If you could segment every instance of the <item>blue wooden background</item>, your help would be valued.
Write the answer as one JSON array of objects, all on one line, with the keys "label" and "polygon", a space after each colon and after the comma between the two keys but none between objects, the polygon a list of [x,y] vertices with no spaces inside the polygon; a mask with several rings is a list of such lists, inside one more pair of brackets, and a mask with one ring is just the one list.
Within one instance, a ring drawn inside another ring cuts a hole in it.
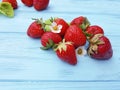
[{"label": "blue wooden background", "polygon": [[[29,8],[25,6],[18,0],[19,8],[15,10],[15,18],[8,18],[0,14],[0,90],[120,90],[120,0],[99,0],[101,1],[93,0],[50,0],[50,3],[47,9],[42,11],[37,11],[32,7]],[[38,18],[42,17],[43,19],[47,19],[51,17],[59,17],[63,18],[69,22],[74,18],[80,16],[86,16],[90,21],[92,25],[100,25],[104,30],[106,35],[110,40],[113,47],[114,55],[110,60],[106,61],[99,61],[89,58],[88,56],[79,58],[77,66],[72,66],[65,63],[58,59],[54,52],[52,50],[48,51],[44,51],[39,49],[41,45],[39,39],[35,40],[30,38],[26,35],[26,31],[29,25],[33,22],[30,18]]]}]

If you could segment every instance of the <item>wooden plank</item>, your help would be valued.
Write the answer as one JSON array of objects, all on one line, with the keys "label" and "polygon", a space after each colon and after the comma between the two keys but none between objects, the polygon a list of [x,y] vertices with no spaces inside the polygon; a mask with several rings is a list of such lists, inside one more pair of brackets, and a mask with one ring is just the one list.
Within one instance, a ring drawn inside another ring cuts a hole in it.
[{"label": "wooden plank", "polygon": [[87,89],[92,90],[119,90],[120,83],[118,82],[112,82],[114,81],[110,82],[111,81],[103,82],[95,82],[97,81],[93,82],[95,81],[91,82],[87,81],[88,82],[82,82],[66,81],[24,81],[26,82],[22,81],[24,82],[19,81],[21,82],[17,81],[19,82],[3,82],[1,83],[0,81],[0,86],[1,90],[89,90]]}]

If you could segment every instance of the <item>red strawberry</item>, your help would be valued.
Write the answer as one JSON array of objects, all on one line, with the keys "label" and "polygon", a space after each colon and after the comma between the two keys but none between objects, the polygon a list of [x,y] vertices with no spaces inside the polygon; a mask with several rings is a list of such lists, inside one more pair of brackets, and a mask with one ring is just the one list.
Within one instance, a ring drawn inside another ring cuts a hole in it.
[{"label": "red strawberry", "polygon": [[80,16],[76,18],[71,21],[70,25],[76,25],[82,29],[84,32],[86,29],[90,24],[90,23],[86,17]]},{"label": "red strawberry", "polygon": [[87,38],[90,39],[91,38],[96,34],[104,34],[104,33],[103,29],[99,26],[95,25],[91,26],[89,26],[86,30],[86,34],[88,34]]},{"label": "red strawberry", "polygon": [[57,44],[62,41],[62,40],[61,36],[56,33],[50,32],[45,32],[41,38],[41,43],[44,47],[41,48],[44,49],[48,49],[54,46],[54,44]]},{"label": "red strawberry", "polygon": [[73,42],[73,43],[75,47],[76,48],[80,46],[82,46],[86,44],[86,37],[80,28],[75,25],[70,25],[70,26],[67,30],[64,38],[65,38],[66,41],[70,41]]},{"label": "red strawberry", "polygon": [[33,0],[21,0],[23,4],[29,7],[31,7],[33,4]]},{"label": "red strawberry", "polygon": [[47,8],[48,4],[49,4],[49,0],[33,0],[33,4],[35,9],[39,11],[44,9]]},{"label": "red strawberry", "polygon": [[77,60],[74,46],[73,45],[71,42],[65,42],[64,38],[63,41],[64,42],[60,42],[55,50],[56,53],[59,58],[64,61],[68,63],[68,64],[75,65],[77,64]]},{"label": "red strawberry", "polygon": [[88,49],[88,54],[93,58],[100,60],[106,60],[111,58],[113,54],[113,52],[111,44],[108,38],[104,36],[102,35],[104,34],[98,34],[94,35],[94,37],[90,39],[90,45]]},{"label": "red strawberry", "polygon": [[65,34],[67,29],[68,29],[69,25],[68,24],[64,19],[60,18],[51,18],[45,21],[45,22],[48,26],[49,24],[49,30],[55,33],[57,33],[61,35],[63,38]]},{"label": "red strawberry", "polygon": [[57,25],[62,25],[62,28],[60,34],[62,37],[65,35],[67,28],[68,30],[69,25],[68,24],[64,19],[60,18],[55,18],[54,21],[55,23],[56,21]]},{"label": "red strawberry", "polygon": [[17,9],[18,8],[17,1],[15,0],[2,0],[2,2],[7,2],[11,3],[11,4],[13,8],[13,9]]},{"label": "red strawberry", "polygon": [[42,34],[43,36],[44,31],[44,27],[42,21],[42,19],[38,20],[37,19],[32,23],[31,24],[29,27],[27,31],[27,35],[32,38],[41,38]]}]

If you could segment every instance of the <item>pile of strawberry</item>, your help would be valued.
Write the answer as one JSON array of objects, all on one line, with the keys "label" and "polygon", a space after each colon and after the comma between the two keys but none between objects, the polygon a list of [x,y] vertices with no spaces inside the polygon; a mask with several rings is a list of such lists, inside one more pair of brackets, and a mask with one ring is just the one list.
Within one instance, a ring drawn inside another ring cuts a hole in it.
[{"label": "pile of strawberry", "polygon": [[[109,39],[104,35],[104,31],[103,30],[100,26],[96,25],[90,25],[90,23],[87,18],[83,16],[80,16],[75,18],[68,24],[64,19],[60,18],[51,18],[47,20],[43,21],[43,19],[34,19],[35,21],[31,23],[32,24],[28,27],[27,34],[28,36],[32,38],[41,38],[40,43],[41,41],[42,47],[43,45],[42,49],[47,50],[51,48],[53,49],[58,57],[65,62],[66,62],[72,65],[76,65],[77,63],[77,54],[82,55],[80,54],[84,54],[87,52],[88,55],[92,58],[100,60],[107,60],[111,58],[113,54],[113,52],[111,44]],[[81,48],[86,45],[86,41],[87,42],[89,43],[86,51]]]},{"label": "pile of strawberry", "polygon": [[[44,9],[48,6],[49,2],[49,0],[21,0],[21,2],[25,5],[29,7],[34,6],[35,10],[39,11]],[[13,9],[17,9],[18,8],[18,4],[17,0],[2,0],[2,2],[8,2],[12,5]]]}]

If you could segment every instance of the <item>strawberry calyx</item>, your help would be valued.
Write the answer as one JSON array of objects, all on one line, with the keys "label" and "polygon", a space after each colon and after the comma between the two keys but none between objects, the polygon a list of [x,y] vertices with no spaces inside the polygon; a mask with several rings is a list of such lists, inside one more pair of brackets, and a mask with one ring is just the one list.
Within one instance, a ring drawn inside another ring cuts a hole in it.
[{"label": "strawberry calyx", "polygon": [[100,37],[105,36],[102,34],[97,34],[93,36],[94,37],[90,39],[90,43],[95,44],[99,44],[97,45],[102,44],[105,42],[99,40]]},{"label": "strawberry calyx", "polygon": [[70,45],[72,45],[72,42],[67,41],[66,43],[64,38],[61,43],[60,41],[59,44],[55,44],[54,49],[53,47],[54,51],[55,51],[59,50],[60,52],[60,54],[63,50],[66,51],[67,49],[67,44]]},{"label": "strawberry calyx", "polygon": [[47,25],[51,25],[51,24],[54,20],[54,18],[52,17],[50,18],[44,21],[46,22],[43,22]]},{"label": "strawberry calyx", "polygon": [[90,44],[89,48],[88,49],[88,55],[97,54],[98,52],[97,53],[98,49],[98,45],[101,45],[105,43],[106,42],[101,41],[103,40],[98,39],[104,35],[102,34],[97,34],[93,36],[94,37],[89,40]]},{"label": "strawberry calyx", "polygon": [[51,24],[52,23],[50,19],[48,19],[44,21],[45,27],[45,31],[50,31],[50,28],[49,27]]},{"label": "strawberry calyx", "polygon": [[50,28],[50,27],[54,21],[54,18],[52,17],[50,18],[46,20],[45,19],[44,25],[45,23],[45,31],[51,31]]},{"label": "strawberry calyx", "polygon": [[58,25],[55,21],[55,19],[58,19],[56,18],[51,17],[51,18],[45,21],[45,25],[47,25],[45,27],[46,31],[52,31],[54,33],[60,33],[63,26],[59,24]]},{"label": "strawberry calyx", "polygon": [[80,26],[80,27],[84,32],[86,29],[90,24],[90,23],[86,17],[83,18],[85,18],[83,22]]},{"label": "strawberry calyx", "polygon": [[37,24],[40,24],[41,26],[40,30],[41,29],[43,29],[45,32],[45,28],[46,24],[44,23],[42,18],[38,19],[34,18],[31,19],[34,20],[35,20]]},{"label": "strawberry calyx", "polygon": [[94,35],[86,32],[83,32],[87,39],[88,41],[92,35],[93,36]]},{"label": "strawberry calyx", "polygon": [[50,18],[44,21],[46,22],[43,22],[47,25],[51,25],[54,21],[56,18],[50,17],[52,18]]},{"label": "strawberry calyx", "polygon": [[40,49],[47,50],[53,47],[54,45],[53,39],[52,41],[50,38],[46,44],[47,45],[43,47],[39,47],[42,48]]},{"label": "strawberry calyx", "polygon": [[53,20],[57,19],[52,17],[49,19],[51,23],[55,21]]}]

